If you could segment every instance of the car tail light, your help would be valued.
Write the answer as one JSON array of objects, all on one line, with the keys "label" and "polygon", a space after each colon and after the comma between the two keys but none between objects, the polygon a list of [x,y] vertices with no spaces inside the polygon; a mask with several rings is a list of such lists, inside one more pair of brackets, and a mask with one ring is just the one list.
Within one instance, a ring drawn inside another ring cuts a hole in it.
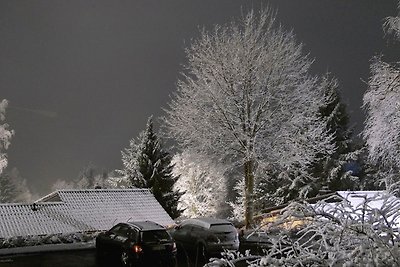
[{"label": "car tail light", "polygon": [[143,251],[142,247],[139,245],[135,245],[132,247],[132,251],[135,253],[142,253]]}]

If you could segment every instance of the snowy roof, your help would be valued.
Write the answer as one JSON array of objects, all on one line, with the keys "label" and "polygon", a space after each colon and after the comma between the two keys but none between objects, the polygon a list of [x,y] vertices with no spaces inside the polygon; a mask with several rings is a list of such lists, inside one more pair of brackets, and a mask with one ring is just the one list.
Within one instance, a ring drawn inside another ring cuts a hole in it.
[{"label": "snowy roof", "polygon": [[157,201],[148,189],[86,189],[84,190],[62,190],[54,192],[38,200],[33,204],[0,204],[0,237],[53,234],[101,230],[106,230],[110,228],[118,222],[131,221],[143,221],[148,220],[153,221],[165,226],[175,223]]},{"label": "snowy roof", "polygon": [[[336,194],[341,198],[349,203],[352,208],[356,208],[362,205],[368,205],[368,208],[373,209],[382,209],[384,205],[385,205],[387,201],[400,201],[393,195],[385,191],[337,191]],[[336,206],[332,202],[331,206]]]},{"label": "snowy roof", "polygon": [[[356,208],[366,202],[370,209],[382,209],[386,205],[388,201],[397,201],[400,205],[400,200],[393,195],[385,191],[336,191],[332,192],[307,199],[304,200],[311,205],[317,207],[322,205],[324,210],[328,209],[335,210],[340,204],[345,199],[351,208]],[[271,213],[278,212],[289,205],[289,202],[281,205],[268,208],[264,210],[262,214],[255,216],[255,218],[260,219],[264,218],[264,216]],[[317,202],[323,200],[325,201],[322,204]]]},{"label": "snowy roof", "polygon": [[335,216],[343,212],[350,212],[357,216],[358,215],[362,215],[364,214],[369,217],[375,214],[381,214],[377,211],[389,212],[384,216],[389,216],[385,219],[391,222],[396,227],[400,227],[400,217],[397,211],[399,210],[400,206],[400,199],[396,197],[390,193],[386,191],[338,191],[335,193],[347,203],[343,206],[340,202],[313,204],[313,205],[317,210],[320,209],[331,214]]},{"label": "snowy roof", "polygon": [[382,198],[386,196],[391,199],[395,201],[396,197],[385,191],[337,191],[337,194],[344,199],[345,199],[350,202],[352,206],[356,207],[365,202],[365,200],[369,200],[368,203],[369,206],[375,208],[381,208],[384,202]]}]

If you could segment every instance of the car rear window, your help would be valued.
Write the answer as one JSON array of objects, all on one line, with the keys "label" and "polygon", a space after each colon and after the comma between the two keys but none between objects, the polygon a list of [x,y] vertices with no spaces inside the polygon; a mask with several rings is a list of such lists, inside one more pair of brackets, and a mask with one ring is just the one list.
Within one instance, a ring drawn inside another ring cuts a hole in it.
[{"label": "car rear window", "polygon": [[230,224],[215,224],[217,225],[212,225],[211,224],[210,229],[217,238],[222,242],[226,242],[235,240],[237,235],[236,236],[237,232],[234,226]]},{"label": "car rear window", "polygon": [[214,232],[231,232],[235,230],[234,226],[230,224],[215,224],[210,226],[210,230]]},{"label": "car rear window", "polygon": [[146,231],[142,232],[142,241],[145,243],[156,243],[169,241],[171,240],[171,236],[164,230],[154,230],[150,231]]}]

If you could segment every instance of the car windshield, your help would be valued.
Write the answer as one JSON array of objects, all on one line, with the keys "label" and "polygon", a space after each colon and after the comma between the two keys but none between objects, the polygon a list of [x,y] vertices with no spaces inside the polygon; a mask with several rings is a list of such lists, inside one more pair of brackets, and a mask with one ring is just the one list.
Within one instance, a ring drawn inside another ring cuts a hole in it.
[{"label": "car windshield", "polygon": [[153,230],[151,231],[146,231],[142,232],[142,241],[145,243],[153,243],[166,242],[171,240],[171,238],[169,234],[164,230]]}]

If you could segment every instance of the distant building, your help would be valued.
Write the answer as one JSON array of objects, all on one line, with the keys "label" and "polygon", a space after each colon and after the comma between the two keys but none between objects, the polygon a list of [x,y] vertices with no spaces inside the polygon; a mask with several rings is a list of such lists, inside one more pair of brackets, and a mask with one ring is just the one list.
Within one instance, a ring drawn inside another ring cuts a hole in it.
[{"label": "distant building", "polygon": [[148,189],[81,189],[77,190],[62,190],[56,191],[36,201],[32,204],[20,204],[16,203],[0,204],[0,238],[20,236],[39,235],[95,231],[108,229],[118,222],[151,220],[165,226],[175,224],[172,219],[157,201]]}]

